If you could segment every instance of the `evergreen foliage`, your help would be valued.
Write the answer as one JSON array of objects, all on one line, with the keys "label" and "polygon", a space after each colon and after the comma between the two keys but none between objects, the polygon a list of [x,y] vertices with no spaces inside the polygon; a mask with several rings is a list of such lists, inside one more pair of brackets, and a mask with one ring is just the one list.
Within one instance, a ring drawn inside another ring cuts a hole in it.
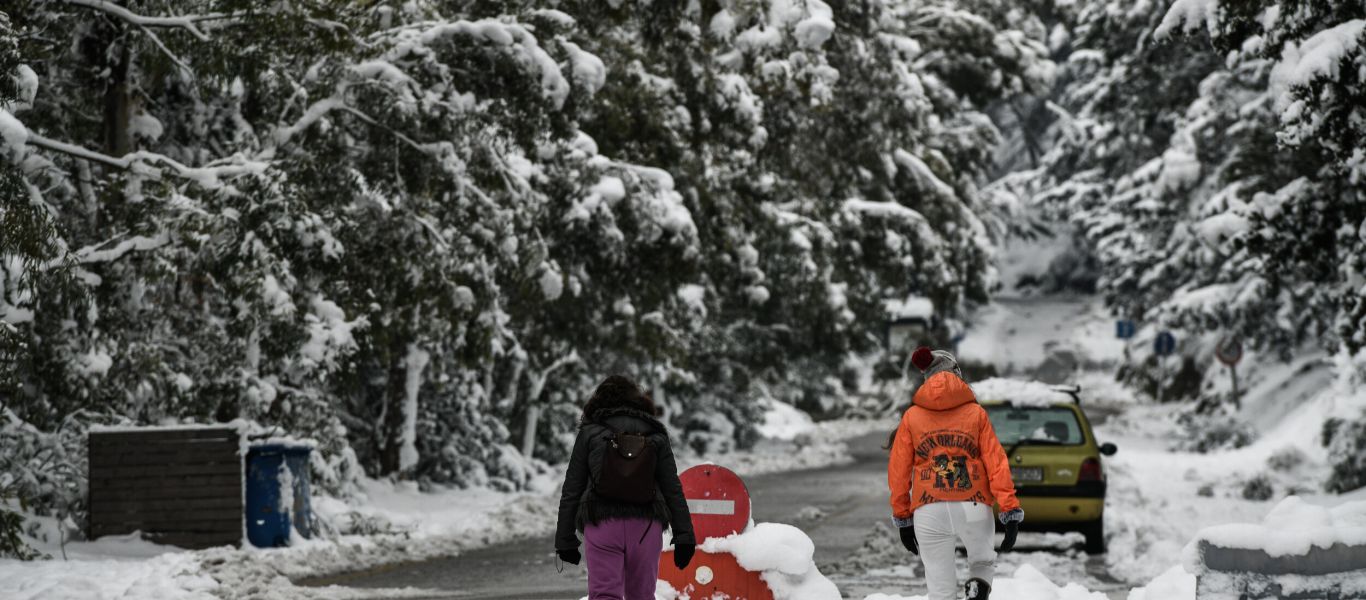
[{"label": "evergreen foliage", "polygon": [[[994,102],[1051,85],[1052,68],[1038,39],[1009,25],[1017,15],[1005,3],[763,2],[297,2],[265,9],[247,0],[202,0],[165,4],[21,0],[6,6],[0,36],[0,123],[4,155],[0,306],[5,336],[5,432],[59,437],[17,458],[26,465],[48,451],[76,468],[29,501],[79,517],[79,460],[83,427],[101,419],[146,424],[240,420],[318,442],[314,484],[332,494],[347,494],[359,473],[517,490],[548,460],[563,459],[582,394],[606,372],[629,372],[650,387],[690,446],[704,453],[747,445],[765,397],[816,408],[842,391],[850,358],[878,350],[884,300],[926,295],[951,319],[992,291],[991,242],[1009,223],[979,192],[999,133],[984,111]],[[6,464],[3,483],[26,471]]]}]

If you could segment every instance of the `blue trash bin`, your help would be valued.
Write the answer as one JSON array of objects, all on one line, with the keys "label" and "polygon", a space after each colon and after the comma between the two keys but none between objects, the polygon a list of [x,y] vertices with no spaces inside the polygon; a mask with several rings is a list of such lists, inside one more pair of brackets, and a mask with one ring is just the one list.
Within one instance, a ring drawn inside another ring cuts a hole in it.
[{"label": "blue trash bin", "polygon": [[288,546],[292,528],[305,538],[311,538],[311,511],[309,499],[309,457],[311,449],[306,446],[283,444],[264,444],[250,447],[247,455],[246,508],[246,526],[248,539],[252,545],[264,548]]}]

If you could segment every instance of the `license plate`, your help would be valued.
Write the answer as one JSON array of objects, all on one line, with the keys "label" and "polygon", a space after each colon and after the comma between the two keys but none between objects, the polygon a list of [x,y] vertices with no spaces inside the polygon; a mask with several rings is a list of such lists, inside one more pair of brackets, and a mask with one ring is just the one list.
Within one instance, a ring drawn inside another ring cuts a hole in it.
[{"label": "license plate", "polygon": [[1023,481],[1026,482],[1039,482],[1043,480],[1043,467],[1012,467],[1011,470],[1013,480],[1017,482]]}]

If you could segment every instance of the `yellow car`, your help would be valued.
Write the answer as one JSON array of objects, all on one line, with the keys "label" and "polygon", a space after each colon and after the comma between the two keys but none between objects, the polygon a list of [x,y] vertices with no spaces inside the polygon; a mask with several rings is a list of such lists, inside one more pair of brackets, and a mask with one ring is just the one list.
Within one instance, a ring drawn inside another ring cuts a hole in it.
[{"label": "yellow car", "polygon": [[1087,417],[1080,407],[1079,387],[1055,387],[1036,382],[1001,379],[989,379],[972,386],[989,417],[1010,462],[1013,481],[1026,518],[1021,527],[1021,531],[1062,532],[1076,531],[1085,535],[1085,552],[1096,554],[1105,552],[1104,513],[1106,479],[1101,456],[1111,456],[1118,450],[1113,443],[1098,444]]}]

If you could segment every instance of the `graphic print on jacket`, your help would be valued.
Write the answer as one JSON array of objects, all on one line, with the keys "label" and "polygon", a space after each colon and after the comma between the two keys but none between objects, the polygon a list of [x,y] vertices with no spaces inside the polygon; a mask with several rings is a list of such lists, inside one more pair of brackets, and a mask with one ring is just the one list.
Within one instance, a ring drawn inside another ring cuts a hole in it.
[{"label": "graphic print on jacket", "polygon": [[955,372],[943,371],[929,376],[914,397],[912,406],[906,410],[893,440],[888,468],[888,482],[894,517],[908,520],[917,507],[938,502],[976,502],[988,505],[999,503],[1001,510],[1006,511],[1019,507],[1006,455],[985,411],[978,403],[970,387]]},{"label": "graphic print on jacket", "polygon": [[942,501],[973,501],[986,503],[986,496],[975,489],[974,483],[982,480],[985,474],[980,461],[980,450],[974,438],[960,431],[950,430],[937,430],[923,435],[915,444],[918,474],[915,479],[919,484],[911,488],[921,490],[920,504]]}]

